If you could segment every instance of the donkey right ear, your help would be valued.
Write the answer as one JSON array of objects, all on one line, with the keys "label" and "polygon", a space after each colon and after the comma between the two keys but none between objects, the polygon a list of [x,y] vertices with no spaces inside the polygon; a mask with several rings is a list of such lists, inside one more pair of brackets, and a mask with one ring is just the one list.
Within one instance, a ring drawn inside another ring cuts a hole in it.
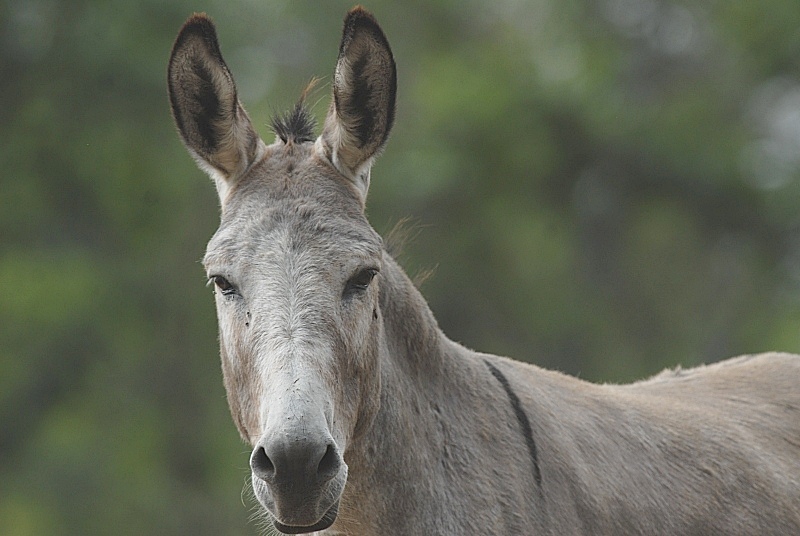
[{"label": "donkey right ear", "polygon": [[173,116],[184,143],[201,168],[215,180],[220,198],[224,200],[229,188],[258,157],[265,146],[255,131],[248,116],[238,99],[234,80],[222,57],[213,23],[205,14],[196,14],[189,18],[180,31],[173,46],[168,69],[168,89]]},{"label": "donkey right ear", "polygon": [[385,35],[373,16],[358,5],[346,15],[333,84],[333,98],[320,139],[320,143],[325,155],[342,174],[353,182],[363,203],[366,199],[372,161],[379,154],[386,142],[394,121],[397,80],[396,68],[392,53]]}]

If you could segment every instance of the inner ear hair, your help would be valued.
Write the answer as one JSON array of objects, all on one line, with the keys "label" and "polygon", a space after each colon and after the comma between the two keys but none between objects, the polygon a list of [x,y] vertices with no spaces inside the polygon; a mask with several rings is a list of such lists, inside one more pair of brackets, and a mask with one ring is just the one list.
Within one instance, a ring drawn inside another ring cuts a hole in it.
[{"label": "inner ear hair", "polygon": [[379,154],[387,140],[394,121],[396,96],[396,67],[388,41],[374,17],[361,7],[355,7],[346,17],[333,83],[333,98],[323,131],[323,140],[327,146],[333,162],[341,172],[352,179],[365,195],[369,180],[369,167],[373,158]]},{"label": "inner ear hair", "polygon": [[238,100],[235,82],[222,56],[213,22],[204,14],[195,14],[187,20],[179,33],[172,50],[168,70],[168,87],[172,112],[182,140],[201,166],[212,175],[217,173],[227,180],[243,171],[254,159],[258,150],[259,140],[244,109]]}]

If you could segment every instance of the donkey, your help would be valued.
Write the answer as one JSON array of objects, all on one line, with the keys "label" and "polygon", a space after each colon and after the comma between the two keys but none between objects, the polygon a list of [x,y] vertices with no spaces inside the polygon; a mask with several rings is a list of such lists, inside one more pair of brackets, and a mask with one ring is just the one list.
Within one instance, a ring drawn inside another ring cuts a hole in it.
[{"label": "donkey", "polygon": [[259,138],[238,98],[234,80],[221,55],[213,22],[203,14],[192,16],[179,32],[169,60],[168,83],[172,114],[189,153],[214,180],[221,204],[221,224],[208,246],[203,263],[215,292],[224,383],[232,416],[241,435],[253,448],[250,463],[254,493],[276,530],[289,534],[321,531],[333,535],[578,535],[800,534],[800,356],[776,353],[746,356],[688,370],[677,369],[631,385],[598,385],[501,357],[473,352],[446,338],[422,296],[386,250],[364,214],[372,162],[385,146],[395,116],[396,66],[385,35],[372,15],[358,6],[347,14],[332,84],[333,96],[320,136],[303,102],[272,123],[277,138],[269,146]]}]

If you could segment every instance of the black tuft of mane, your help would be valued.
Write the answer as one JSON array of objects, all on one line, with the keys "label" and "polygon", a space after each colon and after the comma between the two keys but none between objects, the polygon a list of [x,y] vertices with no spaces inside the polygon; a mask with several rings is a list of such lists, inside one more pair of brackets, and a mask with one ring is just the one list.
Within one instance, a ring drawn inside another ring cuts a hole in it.
[{"label": "black tuft of mane", "polygon": [[316,120],[307,109],[303,100],[296,104],[292,110],[281,115],[276,115],[272,120],[272,128],[276,135],[279,136],[284,143],[301,143],[315,140]]}]

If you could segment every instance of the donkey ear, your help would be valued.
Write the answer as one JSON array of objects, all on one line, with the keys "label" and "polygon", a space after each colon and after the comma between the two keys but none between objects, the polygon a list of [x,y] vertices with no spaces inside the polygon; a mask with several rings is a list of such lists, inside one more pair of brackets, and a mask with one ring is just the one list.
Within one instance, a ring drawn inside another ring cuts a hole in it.
[{"label": "donkey ear", "polygon": [[257,157],[264,145],[253,128],[249,118],[238,99],[234,80],[222,57],[213,23],[205,14],[196,14],[189,18],[180,31],[173,47],[168,68],[168,86],[172,113],[183,141],[202,169],[214,178],[222,200],[232,184]]},{"label": "donkey ear", "polygon": [[369,12],[359,6],[352,9],[345,18],[343,34],[333,81],[333,97],[320,140],[326,155],[338,170],[353,181],[365,201],[369,182],[370,166],[385,144],[394,121],[396,92],[396,66],[386,37],[375,19]]}]

